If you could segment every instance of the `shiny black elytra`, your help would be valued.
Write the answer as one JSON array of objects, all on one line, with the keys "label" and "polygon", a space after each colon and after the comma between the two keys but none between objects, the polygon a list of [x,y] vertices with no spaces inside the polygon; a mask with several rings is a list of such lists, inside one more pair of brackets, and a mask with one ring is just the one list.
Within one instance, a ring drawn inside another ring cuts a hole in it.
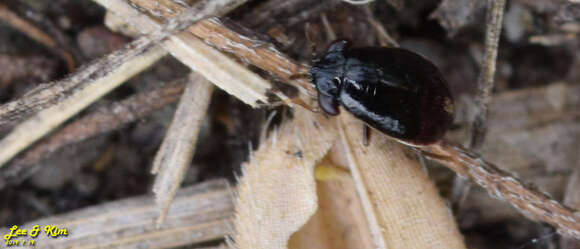
[{"label": "shiny black elytra", "polygon": [[337,40],[330,45],[325,54],[314,60],[310,72],[311,80],[318,92],[318,101],[321,109],[329,115],[338,115],[340,105],[373,128],[378,130],[404,143],[416,146],[429,145],[439,140],[446,132],[453,120],[454,108],[453,99],[444,78],[435,65],[420,55],[404,49],[375,47],[351,48],[346,40]]}]

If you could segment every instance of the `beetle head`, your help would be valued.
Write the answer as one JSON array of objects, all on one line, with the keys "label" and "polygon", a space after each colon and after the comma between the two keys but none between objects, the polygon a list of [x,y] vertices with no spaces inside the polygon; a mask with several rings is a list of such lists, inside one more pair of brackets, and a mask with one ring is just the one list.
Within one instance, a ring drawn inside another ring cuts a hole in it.
[{"label": "beetle head", "polygon": [[337,40],[330,44],[330,45],[323,55],[313,60],[313,64],[310,70],[310,74],[312,78],[312,82],[318,91],[318,99],[320,107],[327,113],[331,115],[337,115],[339,112],[337,99],[339,92],[342,74],[344,69],[345,59],[344,52],[350,44],[347,40]]}]

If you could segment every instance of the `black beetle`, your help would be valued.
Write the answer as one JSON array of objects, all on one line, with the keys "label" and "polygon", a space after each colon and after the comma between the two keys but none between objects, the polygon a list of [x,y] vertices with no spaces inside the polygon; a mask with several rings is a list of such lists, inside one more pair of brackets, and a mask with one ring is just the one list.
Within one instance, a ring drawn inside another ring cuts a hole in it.
[{"label": "black beetle", "polygon": [[322,110],[329,115],[338,115],[340,105],[373,128],[378,130],[404,143],[416,146],[428,145],[437,142],[445,133],[453,121],[454,111],[454,103],[446,82],[442,75],[435,65],[420,55],[404,49],[377,47],[350,48],[350,43],[345,40],[337,40],[330,45],[325,54],[315,59],[310,69],[310,77],[318,92],[318,101]]}]

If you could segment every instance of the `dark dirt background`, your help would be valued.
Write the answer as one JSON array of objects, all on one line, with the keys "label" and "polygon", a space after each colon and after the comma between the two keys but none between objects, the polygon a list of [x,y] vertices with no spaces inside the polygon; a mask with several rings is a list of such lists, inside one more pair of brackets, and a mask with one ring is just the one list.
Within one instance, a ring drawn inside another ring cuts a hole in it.
[{"label": "dark dirt background", "polygon": [[[163,138],[176,106],[170,105],[116,131],[91,138],[56,151],[40,162],[29,176],[11,182],[0,189],[0,226],[8,226],[105,202],[147,193],[151,190],[152,177],[149,173],[151,162]],[[565,1],[530,0],[514,0],[507,3],[498,57],[495,94],[557,83],[577,84],[580,80],[580,58],[578,36],[580,29],[580,5]],[[401,46],[423,54],[439,66],[448,81],[456,99],[473,101],[485,35],[485,1],[456,0],[390,1],[377,0],[370,5],[374,16]],[[252,1],[230,15],[229,19],[248,28],[262,39],[275,43],[278,48],[298,61],[306,63],[312,58],[304,33],[306,22],[310,25],[312,38],[320,53],[329,43],[320,16],[325,14],[338,37],[350,39],[357,46],[375,46],[379,44],[377,35],[362,7],[354,6],[336,1],[272,0],[268,1]],[[214,94],[200,137],[198,149],[183,185],[189,185],[212,178],[225,177],[233,181],[241,163],[248,158],[250,148],[256,148],[262,125],[272,108],[254,109],[218,90]],[[55,29],[68,46],[80,66],[119,47],[132,39],[110,31],[103,25],[104,9],[88,0],[21,1],[11,0],[4,3],[12,9],[50,32]],[[5,24],[0,23],[0,104],[19,97],[39,83],[62,78],[68,72],[65,63],[51,51]],[[457,213],[458,222],[470,248],[558,248],[558,237],[550,227],[530,221],[515,213],[496,219],[485,219],[485,210],[471,208]],[[89,108],[86,112],[152,88],[156,84],[186,75],[188,69],[172,58],[166,58],[146,72],[139,75]],[[448,196],[453,174],[442,167],[430,167],[431,174],[438,181],[444,195]],[[566,178],[559,180],[560,189],[550,194],[562,200]],[[453,130],[467,129],[466,118],[458,117]],[[559,175],[569,175],[578,164],[569,160],[568,170],[561,171]],[[468,141],[466,137],[454,138],[460,142]],[[579,147],[577,138],[571,146]],[[466,104],[458,101],[459,110]],[[503,208],[509,204],[497,202]],[[530,168],[543,166],[529,164]],[[0,135],[9,131],[1,130]]]}]

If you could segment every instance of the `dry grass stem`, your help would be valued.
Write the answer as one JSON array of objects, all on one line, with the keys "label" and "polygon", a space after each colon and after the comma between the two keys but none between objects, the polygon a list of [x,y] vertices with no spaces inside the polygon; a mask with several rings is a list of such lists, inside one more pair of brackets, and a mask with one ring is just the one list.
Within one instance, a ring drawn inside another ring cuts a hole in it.
[{"label": "dry grass stem", "polygon": [[135,95],[112,105],[100,108],[73,122],[67,125],[46,139],[31,148],[23,155],[2,170],[1,178],[0,182],[14,183],[14,181],[20,182],[33,173],[35,165],[52,153],[68,145],[82,141],[99,134],[109,132],[129,123],[144,117],[154,111],[176,101],[183,91],[184,79],[179,79],[152,90]]},{"label": "dry grass stem", "polygon": [[62,215],[45,218],[22,225],[22,227],[30,228],[39,224],[41,231],[45,225],[54,225],[60,228],[67,228],[70,234],[65,238],[54,239],[43,235],[36,238],[35,248],[41,249],[50,248],[81,248],[85,249],[96,248],[169,248],[222,239],[231,233],[231,220],[234,208],[230,189],[226,180],[213,180],[179,190],[174,201],[169,210],[166,221],[159,229],[155,228],[155,221],[158,215],[158,209],[151,196],[134,197],[87,208]]},{"label": "dry grass stem", "polygon": [[451,169],[457,173],[468,177],[488,191],[493,196],[499,199],[506,200],[518,210],[528,217],[532,219],[548,223],[556,227],[560,234],[580,239],[580,215],[575,211],[561,204],[535,188],[526,185],[509,173],[502,170],[492,164],[485,161],[481,158],[458,145],[455,145],[444,142],[421,148],[425,156],[442,164]]},{"label": "dry grass stem", "polygon": [[[0,141],[0,168],[16,155],[44,136],[48,133],[55,129],[64,122],[124,82],[129,78],[147,68],[166,54],[162,49],[155,47],[138,54],[134,54],[135,50],[128,47],[122,51],[127,53],[113,54],[121,57],[115,57],[117,63],[111,63],[118,66],[110,69],[107,73],[101,73],[94,79],[92,73],[78,80],[85,85],[82,89],[78,89],[56,104],[48,107],[19,125],[10,133]],[[108,65],[102,65],[107,61],[98,61],[97,65],[93,64],[86,69],[108,68]],[[55,86],[66,85],[81,75],[74,75],[73,77],[54,84]],[[17,104],[22,101],[31,100],[25,95],[23,98],[14,102],[5,105]],[[47,97],[52,98],[54,93],[50,90]],[[140,40],[137,42],[144,42]]]},{"label": "dry grass stem", "polygon": [[[242,35],[223,25],[223,24],[218,18],[210,18],[201,21],[190,27],[188,31],[214,47],[234,54],[244,60],[268,72],[272,73],[290,83],[302,89],[313,92],[311,84],[304,78],[296,78],[295,76],[306,73],[307,67],[295,63],[292,59],[281,53],[271,44]],[[138,11],[120,1],[112,1],[94,0],[100,3],[108,9],[123,17],[127,17],[132,20],[125,20],[141,31],[146,31],[156,24],[145,15],[139,15]],[[163,2],[153,2],[150,0],[141,0],[132,2],[141,8],[151,12],[159,14],[166,18],[170,17],[171,15],[183,11],[181,7]],[[231,9],[223,8],[217,15],[225,14]],[[232,1],[237,4],[241,4],[242,1]],[[167,11],[155,11],[155,10],[165,9]],[[169,50],[175,56],[181,53],[174,53]]]},{"label": "dry grass stem", "polygon": [[[162,43],[165,49],[182,62],[225,91],[253,107],[257,107],[259,103],[267,103],[268,99],[266,95],[271,87],[270,83],[229,57],[203,43],[186,31]],[[145,34],[150,32],[161,25],[146,14],[139,11],[125,1],[117,0],[110,1],[94,0],[123,19],[133,27]],[[131,3],[143,10],[167,19],[174,15],[183,12],[184,6],[170,4],[166,1],[162,2],[142,0]],[[210,1],[204,0],[196,3],[192,8],[204,8],[203,12],[198,13],[195,17],[201,17],[209,15],[223,15],[245,2],[240,0],[234,1],[230,0]]]},{"label": "dry grass stem", "polygon": [[305,74],[308,69],[306,66],[297,64],[292,59],[278,51],[272,44],[250,38],[235,32],[225,26],[216,18],[211,18],[199,22],[189,28],[189,31],[203,40],[207,43],[221,50],[228,51],[258,67],[268,72],[272,73],[289,83],[297,87],[312,96],[315,91],[310,83],[304,78],[295,76]]},{"label": "dry grass stem", "polygon": [[[499,0],[497,1],[488,1],[489,8],[487,12],[485,51],[484,59],[480,66],[480,73],[478,79],[478,93],[476,99],[476,113],[475,118],[471,126],[472,130],[471,133],[470,148],[476,151],[480,149],[484,141],[486,134],[488,113],[489,105],[492,99],[491,95],[494,85],[494,78],[495,74],[499,40],[501,32],[502,22],[504,12],[505,0]],[[455,178],[450,199],[455,210],[461,208],[463,202],[470,191],[471,185],[469,181],[461,176]]]},{"label": "dry grass stem", "polygon": [[488,114],[488,107],[491,100],[491,95],[494,85],[494,78],[495,74],[499,40],[500,37],[505,4],[505,0],[498,0],[496,1],[488,1],[488,5],[491,5],[488,11],[484,61],[482,63],[480,69],[480,74],[478,80],[478,92],[476,101],[477,105],[477,111],[475,119],[472,125],[472,135],[470,143],[470,148],[476,149],[480,148],[485,136],[486,130],[486,121]]},{"label": "dry grass stem", "polygon": [[190,164],[194,154],[198,135],[210,101],[213,89],[213,85],[198,74],[192,73],[189,78],[172,122],[161,146],[154,160],[152,172],[157,175],[154,182],[153,191],[156,196],[155,200],[160,209],[160,218],[156,221],[159,227],[165,218],[169,207],[181,183],[186,170]]}]

